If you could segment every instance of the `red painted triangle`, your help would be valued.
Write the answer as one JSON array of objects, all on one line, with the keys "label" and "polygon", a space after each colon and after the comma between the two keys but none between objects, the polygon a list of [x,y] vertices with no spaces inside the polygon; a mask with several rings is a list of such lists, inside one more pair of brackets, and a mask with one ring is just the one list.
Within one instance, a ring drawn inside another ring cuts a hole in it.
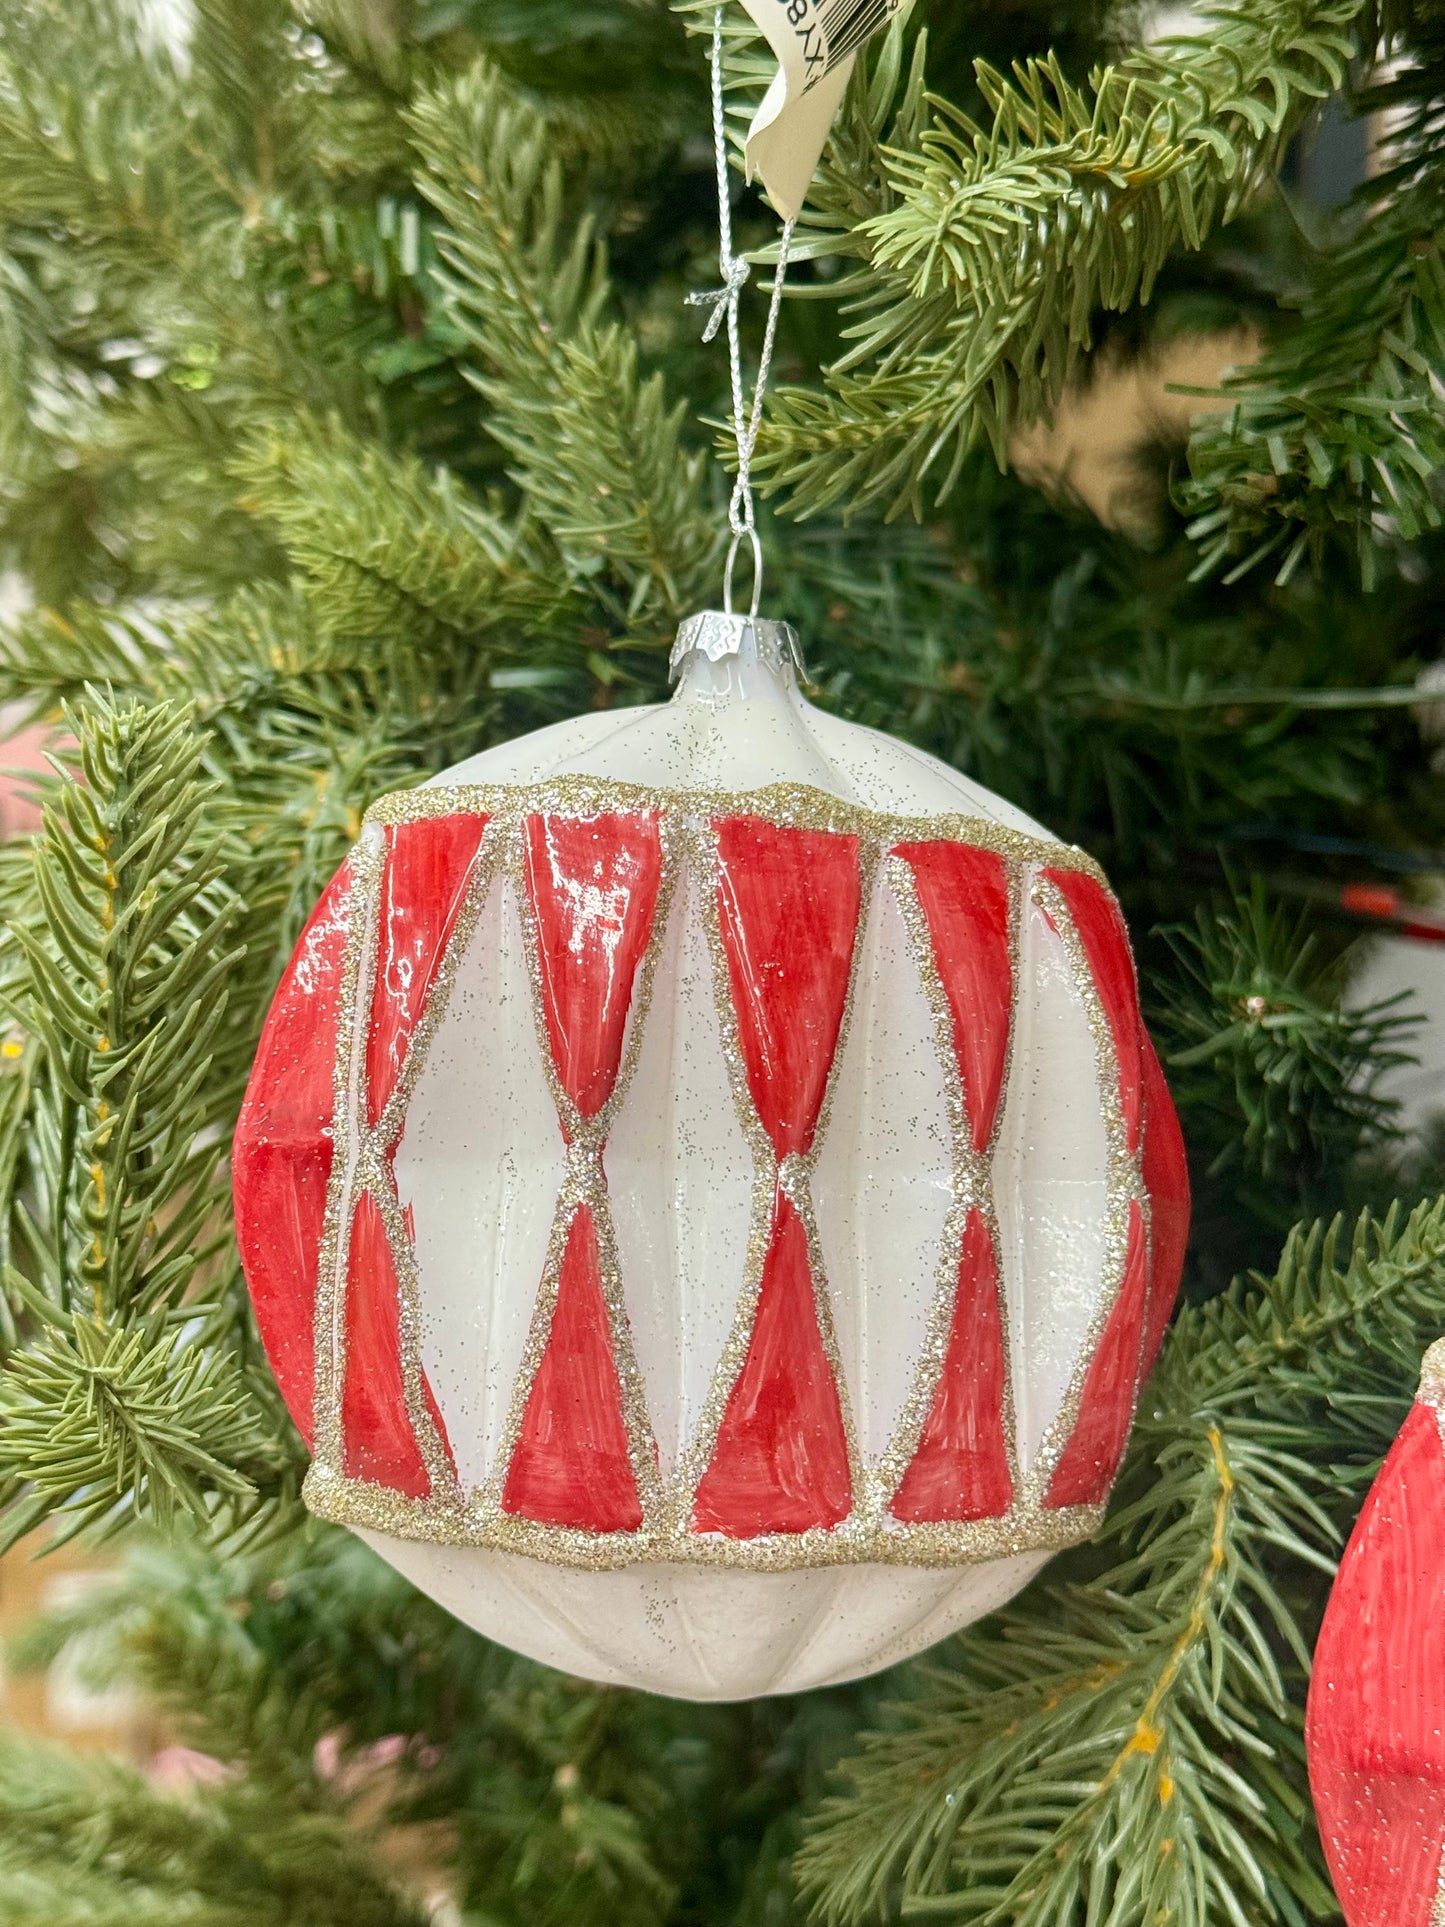
[{"label": "red painted triangle", "polygon": [[430,1492],[430,1479],[416,1441],[406,1403],[399,1331],[399,1291],[394,1261],[380,1210],[371,1192],[365,1192],[355,1208],[349,1244],[346,1313],[346,1357],[342,1412],[343,1468],[346,1476],[386,1486],[412,1498],[426,1498]]},{"label": "red painted triangle", "polygon": [[1142,1335],[1148,1280],[1148,1256],[1143,1217],[1137,1203],[1130,1203],[1126,1266],[1121,1288],[1087,1373],[1076,1424],[1050,1482],[1044,1505],[1051,1508],[1102,1503],[1107,1498],[1128,1442],[1140,1374]]},{"label": "red painted triangle", "polygon": [[1142,1027],[1132,952],[1122,915],[1112,895],[1096,879],[1080,871],[1050,869],[1042,873],[1062,894],[1083,948],[1115,1046],[1119,1077],[1119,1092],[1129,1152],[1138,1148],[1143,1097],[1143,1065],[1140,1041]]},{"label": "red painted triangle", "polygon": [[996,1262],[987,1228],[979,1211],[969,1213],[960,1261],[954,1313],[944,1365],[918,1447],[888,1509],[904,1523],[975,1520],[1005,1515],[1014,1497],[1003,1424],[1004,1360]]},{"label": "red painted triangle", "polygon": [[806,1154],[812,1142],[842,1021],[862,898],[856,836],[800,830],[749,817],[716,819],[718,862],[716,891],[720,930],[745,1069],[754,1105],[779,1159],[791,1153]]},{"label": "red painted triangle", "polygon": [[778,1192],[757,1309],[744,1365],[728,1399],[714,1452],[695,1499],[693,1529],[739,1538],[836,1526],[851,1510],[852,1494],[845,1435],[833,1371],[822,1344],[804,1227],[788,1197]]},{"label": "red painted triangle", "polygon": [[643,1517],[632,1466],[618,1374],[613,1355],[608,1310],[602,1293],[596,1228],[591,1208],[583,1203],[572,1219],[559,1278],[557,1296],[547,1342],[528,1396],[519,1437],[509,1465],[502,1497],[502,1510],[540,1523],[598,1532],[637,1530]]},{"label": "red painted triangle", "polygon": [[376,978],[367,1053],[369,1117],[374,1124],[393,1091],[463,903],[488,817],[476,814],[458,814],[387,826],[387,856],[381,894]]},{"label": "red painted triangle", "polygon": [[928,926],[935,966],[950,1008],[954,1047],[964,1090],[975,1149],[982,1153],[990,1140],[997,1114],[1007,1059],[1013,990],[1008,872],[998,855],[946,840],[901,844],[893,852],[911,868],[920,909]]},{"label": "red painted triangle", "polygon": [[232,1164],[237,1241],[262,1341],[282,1395],[308,1446],[314,1442],[313,1420],[315,1291],[333,1153],[334,1076],[343,979],[352,908],[353,865],[348,859],[320,899],[297,944],[266,1019],[235,1134]]},{"label": "red painted triangle", "polygon": [[651,936],[662,871],[661,843],[656,815],[645,812],[577,816],[532,815],[525,822],[526,885],[535,917],[543,1009],[556,1071],[583,1116],[594,1117],[611,1096],[616,1083],[637,976]]}]

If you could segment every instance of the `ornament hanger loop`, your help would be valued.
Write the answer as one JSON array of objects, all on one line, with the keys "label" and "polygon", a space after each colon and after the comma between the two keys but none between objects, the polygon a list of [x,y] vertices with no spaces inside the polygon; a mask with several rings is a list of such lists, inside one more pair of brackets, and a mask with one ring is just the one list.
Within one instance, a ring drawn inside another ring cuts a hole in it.
[{"label": "ornament hanger loop", "polygon": [[761,544],[755,528],[748,526],[734,531],[727,555],[724,584],[724,610],[729,615],[733,615],[733,575],[739,548],[744,536],[748,537],[751,544],[753,567],[752,591],[749,615],[755,619],[759,612],[763,574],[763,558]]},{"label": "ornament hanger loop", "polygon": [[719,212],[719,255],[723,286],[716,290],[688,295],[688,304],[713,308],[702,339],[710,341],[726,319],[730,367],[733,427],[738,460],[736,478],[729,506],[729,525],[732,535],[725,568],[725,609],[732,613],[731,589],[733,570],[742,537],[750,539],[754,565],[751,613],[756,616],[760,604],[763,570],[761,546],[756,531],[750,469],[761,424],[763,402],[773,353],[794,223],[790,217],[783,225],[760,360],[750,410],[744,400],[739,324],[739,299],[751,271],[746,259],[733,255],[730,192],[723,90],[723,5],[715,8],[710,56],[712,111]]}]

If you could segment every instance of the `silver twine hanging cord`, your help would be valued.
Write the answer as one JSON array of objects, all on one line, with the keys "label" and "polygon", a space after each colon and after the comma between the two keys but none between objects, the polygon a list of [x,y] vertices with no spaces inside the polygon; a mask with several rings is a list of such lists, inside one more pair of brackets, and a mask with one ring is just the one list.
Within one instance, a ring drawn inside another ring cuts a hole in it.
[{"label": "silver twine hanging cord", "polygon": [[723,281],[721,289],[688,295],[688,305],[713,307],[702,340],[710,343],[726,318],[730,362],[733,424],[739,466],[729,506],[730,543],[724,577],[724,609],[732,615],[732,579],[738,551],[745,536],[750,542],[754,566],[750,616],[758,615],[763,577],[762,551],[756,528],[750,476],[774,345],[794,221],[789,218],[783,225],[760,361],[750,412],[745,408],[739,334],[739,299],[750,276],[750,263],[733,253],[729,178],[723,91],[723,6],[715,9],[711,49],[711,89],[719,211],[720,264]]}]

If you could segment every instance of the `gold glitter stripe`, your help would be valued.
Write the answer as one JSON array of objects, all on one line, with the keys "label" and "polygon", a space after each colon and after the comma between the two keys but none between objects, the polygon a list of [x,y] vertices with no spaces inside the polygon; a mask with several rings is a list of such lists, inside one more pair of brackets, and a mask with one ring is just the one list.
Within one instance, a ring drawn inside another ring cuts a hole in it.
[{"label": "gold glitter stripe", "polygon": [[956,1523],[880,1526],[855,1514],[835,1528],[736,1540],[677,1527],[645,1526],[635,1533],[596,1533],[549,1526],[511,1515],[484,1516],[477,1508],[437,1499],[413,1500],[386,1487],[342,1478],[317,1462],[306,1477],[303,1497],[316,1517],[405,1539],[518,1553],[554,1565],[595,1570],[664,1563],[770,1571],[867,1564],[939,1568],[990,1561],[1026,1553],[1059,1551],[1093,1535],[1103,1520],[1103,1505],[1046,1510],[1016,1507],[1006,1518]]},{"label": "gold glitter stripe", "polygon": [[1101,867],[1080,848],[964,813],[913,817],[875,811],[834,797],[807,784],[777,783],[746,790],[664,788],[575,775],[562,775],[531,784],[437,785],[387,793],[375,801],[366,814],[365,823],[396,824],[462,813],[497,814],[515,820],[532,813],[596,814],[645,810],[693,819],[749,815],[797,827],[859,836],[863,842],[880,848],[899,841],[952,841],[995,852],[1011,859],[1086,873],[1108,886]]}]

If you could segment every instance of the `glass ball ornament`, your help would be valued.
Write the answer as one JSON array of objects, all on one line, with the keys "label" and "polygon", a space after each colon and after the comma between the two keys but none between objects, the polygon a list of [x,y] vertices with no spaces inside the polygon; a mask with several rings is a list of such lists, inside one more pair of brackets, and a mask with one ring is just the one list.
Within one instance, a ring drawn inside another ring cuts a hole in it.
[{"label": "glass ball ornament", "polygon": [[416,789],[381,797],[301,937],[268,1019],[234,1140],[237,1231],[259,1328],[283,1394],[314,1455],[304,1493],[314,1513],[349,1526],[427,1593],[493,1639],[573,1673],[683,1697],[729,1699],[822,1686],[891,1665],[998,1606],[1099,1522],[1179,1283],[1189,1195],[1178,1123],[1142,1021],[1123,919],[1095,863],[936,758],[808,704],[787,625],[713,613],[683,625],[669,704],[584,715],[485,752]]},{"label": "glass ball ornament", "polygon": [[1417,1398],[1363,1505],[1339,1566],[1314,1650],[1305,1725],[1310,1788],[1325,1856],[1347,1927],[1430,1927],[1441,1919],[1442,1868],[1445,1864],[1445,1483],[1445,1340],[1437,1340],[1426,1353]]}]

